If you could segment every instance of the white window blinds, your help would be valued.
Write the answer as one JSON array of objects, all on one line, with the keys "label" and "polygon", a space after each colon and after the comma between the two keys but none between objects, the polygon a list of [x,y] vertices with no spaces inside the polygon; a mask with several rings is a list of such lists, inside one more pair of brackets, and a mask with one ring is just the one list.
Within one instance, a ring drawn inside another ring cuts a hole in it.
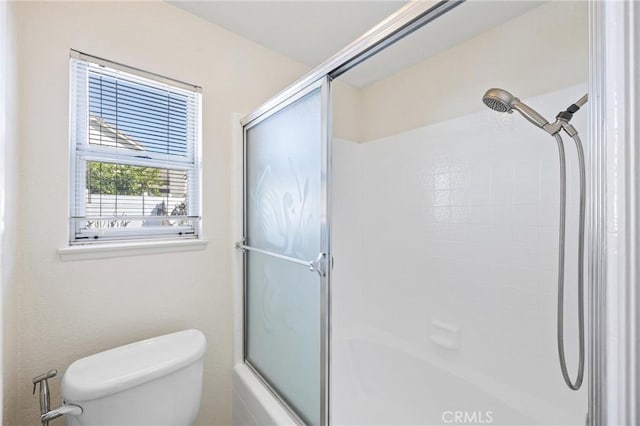
[{"label": "white window blinds", "polygon": [[200,117],[201,103],[199,88],[72,51],[70,96],[71,174],[70,243],[83,243],[130,239],[163,238],[197,238],[200,219],[200,178],[199,155],[201,121]]}]

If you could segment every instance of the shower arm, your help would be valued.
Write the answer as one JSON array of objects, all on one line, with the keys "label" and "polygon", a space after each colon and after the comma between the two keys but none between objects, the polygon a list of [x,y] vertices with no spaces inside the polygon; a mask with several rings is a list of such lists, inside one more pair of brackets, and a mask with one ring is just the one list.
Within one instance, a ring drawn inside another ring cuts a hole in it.
[{"label": "shower arm", "polygon": [[558,113],[556,117],[556,121],[553,123],[548,123],[542,126],[543,131],[544,130],[552,136],[554,136],[558,133],[563,130],[571,137],[575,139],[578,133],[570,123],[573,116],[588,100],[588,94],[584,94],[581,98],[571,105],[565,110]]}]

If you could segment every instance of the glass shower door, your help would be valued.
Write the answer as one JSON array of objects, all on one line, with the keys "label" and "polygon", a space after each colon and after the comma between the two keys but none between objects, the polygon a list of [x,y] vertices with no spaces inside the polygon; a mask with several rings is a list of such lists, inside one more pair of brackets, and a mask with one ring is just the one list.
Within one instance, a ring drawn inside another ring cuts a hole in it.
[{"label": "glass shower door", "polygon": [[246,362],[294,414],[307,424],[326,424],[326,401],[327,301],[328,275],[326,260],[328,255],[327,198],[327,113],[328,81],[323,79],[303,90],[294,97],[245,125],[244,151],[245,155],[244,216],[245,343],[244,348]]}]

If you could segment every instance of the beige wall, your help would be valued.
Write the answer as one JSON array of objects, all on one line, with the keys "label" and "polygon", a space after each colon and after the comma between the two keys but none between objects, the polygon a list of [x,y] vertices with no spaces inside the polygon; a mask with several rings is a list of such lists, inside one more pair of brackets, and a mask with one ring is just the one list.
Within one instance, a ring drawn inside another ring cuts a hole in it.
[{"label": "beige wall", "polygon": [[[19,320],[6,322],[18,335],[19,363],[12,355],[5,358],[4,371],[18,371],[17,385],[6,381],[6,424],[37,425],[38,400],[31,393],[30,377],[54,367],[63,372],[74,359],[124,343],[190,327],[201,329],[208,338],[203,402],[198,424],[231,424],[232,330],[230,259],[232,248],[230,229],[230,187],[232,120],[233,112],[247,113],[308,70],[303,66],[162,2],[62,3],[22,3],[17,5],[19,20],[19,88],[20,168],[19,273],[20,289]],[[109,259],[62,262],[56,251],[67,244],[68,150],[68,81],[70,48],[203,86],[203,215],[204,235],[209,241],[206,250]],[[55,379],[52,401],[60,403],[59,379]]]},{"label": "beige wall", "polygon": [[[587,80],[588,64],[587,1],[554,1],[542,5],[520,16],[380,81],[361,89],[361,110],[362,119],[360,133],[362,141],[369,141],[467,114],[484,109],[480,96],[490,87],[502,87],[512,91],[522,99],[569,86]],[[475,94],[470,102],[470,94]],[[555,114],[555,110],[547,113]]]},{"label": "beige wall", "polygon": [[339,138],[357,142],[362,142],[362,127],[363,123],[362,106],[362,94],[360,90],[338,79],[332,82],[332,105],[333,135]]},{"label": "beige wall", "polygon": [[17,394],[18,372],[17,368],[18,352],[17,337],[18,293],[17,266],[18,260],[16,219],[18,211],[18,172],[17,105],[17,93],[16,89],[17,69],[15,57],[17,52],[16,43],[16,13],[14,4],[4,2],[0,3],[0,260],[0,291],[2,327],[2,399],[3,415],[0,419],[1,424],[15,424],[15,409],[10,409],[17,406]]}]

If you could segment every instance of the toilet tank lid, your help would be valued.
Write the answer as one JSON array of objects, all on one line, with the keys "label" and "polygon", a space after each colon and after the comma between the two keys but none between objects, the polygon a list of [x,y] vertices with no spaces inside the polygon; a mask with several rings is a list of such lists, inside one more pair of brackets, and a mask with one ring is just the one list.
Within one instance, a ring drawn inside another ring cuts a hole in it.
[{"label": "toilet tank lid", "polygon": [[129,344],[92,355],[78,360],[71,364],[64,374],[62,381],[62,394],[66,401],[88,401],[122,391],[166,375],[189,365],[203,357],[206,347],[206,340],[204,335],[200,330],[190,329],[153,338]]}]

